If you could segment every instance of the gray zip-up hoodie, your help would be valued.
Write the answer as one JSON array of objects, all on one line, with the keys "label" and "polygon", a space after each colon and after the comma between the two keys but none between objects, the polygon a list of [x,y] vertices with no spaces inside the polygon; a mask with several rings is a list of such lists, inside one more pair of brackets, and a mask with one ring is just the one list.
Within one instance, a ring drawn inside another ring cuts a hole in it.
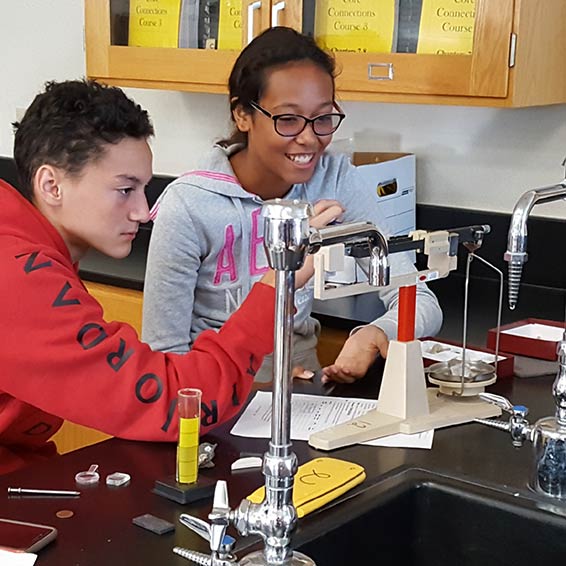
[{"label": "gray zip-up hoodie", "polygon": [[[219,329],[241,303],[253,285],[268,268],[262,242],[263,224],[260,214],[263,199],[245,191],[236,178],[228,158],[239,146],[225,148],[215,145],[201,168],[182,175],[167,187],[152,210],[154,225],[150,242],[144,290],[142,338],[155,350],[182,353],[188,351],[199,333],[208,328]],[[296,198],[314,203],[321,199],[336,199],[345,206],[344,222],[368,220],[387,233],[387,227],[378,206],[369,211],[357,196],[362,189],[356,170],[346,156],[326,153],[321,158],[311,179],[305,184],[294,185],[285,198]],[[423,283],[417,288],[416,336],[436,335],[442,322],[442,313],[435,296]],[[296,290],[295,344],[303,338],[312,344],[317,325],[310,315],[313,298],[312,285]],[[390,339],[396,339],[398,291],[394,289],[377,292],[386,309],[386,313],[372,323],[383,329]],[[406,273],[415,269],[407,255],[401,253],[390,256],[391,275]]]}]

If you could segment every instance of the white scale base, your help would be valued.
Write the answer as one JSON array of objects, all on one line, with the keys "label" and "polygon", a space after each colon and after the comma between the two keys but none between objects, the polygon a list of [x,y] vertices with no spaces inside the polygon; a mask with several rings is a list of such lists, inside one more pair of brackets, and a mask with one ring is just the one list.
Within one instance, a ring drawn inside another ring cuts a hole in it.
[{"label": "white scale base", "polygon": [[[501,409],[470,394],[448,396],[440,393],[438,388],[426,388],[420,341],[415,340],[410,342],[390,341],[377,408],[360,417],[342,424],[313,434],[309,439],[309,445],[321,450],[330,450],[399,433],[412,434],[443,427],[466,423],[476,418],[489,418],[501,415]],[[481,392],[483,388],[473,383],[474,394]],[[458,383],[456,391],[461,388]]]}]

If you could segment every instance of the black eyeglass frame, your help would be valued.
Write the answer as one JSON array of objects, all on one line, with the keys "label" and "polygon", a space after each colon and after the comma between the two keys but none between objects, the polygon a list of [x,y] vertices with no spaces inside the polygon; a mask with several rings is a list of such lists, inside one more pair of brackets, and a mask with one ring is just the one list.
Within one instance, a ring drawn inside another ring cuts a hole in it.
[{"label": "black eyeglass frame", "polygon": [[[250,106],[259,111],[267,117],[273,120],[274,128],[277,134],[283,137],[295,137],[301,134],[310,123],[314,133],[318,136],[325,136],[334,134],[337,130],[346,116],[341,110],[337,103],[334,101],[334,107],[341,112],[333,113],[328,113],[322,114],[313,118],[308,118],[299,114],[287,113],[274,115],[267,111],[254,101],[250,101]],[[292,134],[283,134],[277,130],[277,121],[284,117],[293,117],[302,118],[305,122],[303,127],[299,132]],[[340,118],[338,123],[334,129],[330,132],[321,134],[316,131],[315,126],[315,121],[320,118],[328,116],[337,116]]]}]

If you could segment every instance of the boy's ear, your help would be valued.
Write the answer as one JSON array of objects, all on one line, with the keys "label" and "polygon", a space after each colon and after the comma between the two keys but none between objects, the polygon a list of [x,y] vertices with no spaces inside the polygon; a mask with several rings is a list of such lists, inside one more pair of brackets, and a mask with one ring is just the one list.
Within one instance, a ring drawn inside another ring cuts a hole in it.
[{"label": "boy's ear", "polygon": [[245,110],[242,105],[238,104],[232,112],[233,116],[236,126],[240,132],[249,132],[252,122],[252,116],[250,112]]},{"label": "boy's ear", "polygon": [[34,194],[35,198],[44,203],[51,206],[60,206],[62,199],[62,195],[60,187],[61,173],[57,169],[50,165],[45,164],[39,167],[36,172],[34,178]]}]

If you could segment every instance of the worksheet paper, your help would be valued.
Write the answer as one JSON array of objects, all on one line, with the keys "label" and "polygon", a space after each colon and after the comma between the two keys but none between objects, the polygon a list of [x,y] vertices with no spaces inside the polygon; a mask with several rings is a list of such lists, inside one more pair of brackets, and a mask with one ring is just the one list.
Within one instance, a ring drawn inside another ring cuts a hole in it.
[{"label": "worksheet paper", "polygon": [[[291,440],[307,440],[312,433],[340,424],[362,415],[371,410],[376,408],[377,401],[373,400],[333,397],[299,394],[293,394],[291,404]],[[238,436],[258,438],[271,438],[271,392],[259,391],[252,400],[232,429],[231,434]],[[411,435],[398,434],[362,443],[366,445],[394,447],[424,448],[431,449],[435,431],[432,430]]]},{"label": "worksheet paper", "polygon": [[5,551],[0,548],[0,564],[3,566],[32,566],[36,563],[37,556],[36,554],[21,552],[17,552]]}]

